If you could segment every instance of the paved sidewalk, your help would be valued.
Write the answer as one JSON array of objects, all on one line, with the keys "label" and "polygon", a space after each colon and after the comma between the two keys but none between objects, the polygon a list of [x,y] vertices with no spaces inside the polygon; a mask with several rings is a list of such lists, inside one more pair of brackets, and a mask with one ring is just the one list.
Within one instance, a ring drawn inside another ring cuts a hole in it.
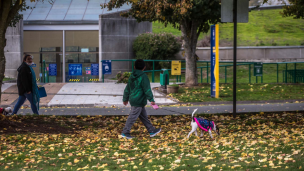
[{"label": "paved sidewalk", "polygon": [[[3,92],[2,94],[1,101],[0,105],[7,105],[14,106],[16,103],[19,96],[18,93],[18,89],[16,83],[5,83],[2,88],[6,88],[1,91]],[[66,83],[48,83],[46,84],[42,84],[46,91],[48,95],[47,97],[43,98],[42,97],[40,103],[41,105],[42,106],[48,106],[49,103],[57,93],[65,84]],[[30,105],[29,101],[26,100],[25,104],[24,102],[24,106],[28,106]]]},{"label": "paved sidewalk", "polygon": [[[233,109],[231,105],[214,105],[212,106],[200,106],[178,107],[161,107],[160,109],[156,110],[150,107],[146,107],[148,115],[184,115],[182,114],[190,115],[196,107],[198,110],[197,114],[215,114],[219,113],[224,114],[231,114]],[[130,107],[112,108],[81,108],[49,108],[41,109],[39,112],[44,115],[88,115],[92,116],[97,115],[128,115],[130,111]],[[296,111],[304,111],[304,103],[288,103],[284,104],[245,104],[237,105],[237,113],[245,113],[266,112],[273,112]],[[24,115],[28,113],[32,113],[31,109],[21,109],[18,113]]]},{"label": "paved sidewalk", "polygon": [[[40,105],[43,106],[82,106],[84,105],[92,107],[95,106],[110,106],[114,105],[118,106],[122,106],[123,92],[126,84],[105,83],[48,83],[43,85],[45,88],[48,95],[47,97],[41,99]],[[18,97],[18,90],[16,84],[6,83],[3,86],[3,93],[0,105],[7,106],[13,106],[16,104]],[[156,103],[161,104],[175,104],[175,102],[154,90],[153,91]],[[159,87],[160,83],[151,83],[151,88]],[[30,105],[27,100],[23,106],[28,106]]]},{"label": "paved sidewalk", "polygon": [[[41,107],[54,107],[52,108],[40,109],[40,114],[51,115],[128,115],[131,106],[123,106],[122,102],[123,92],[126,85],[125,84],[105,83],[48,83],[43,85],[47,92],[48,96],[45,98],[41,98]],[[199,113],[232,113],[232,106],[231,102],[217,103],[210,104],[200,103],[192,103],[198,106],[184,107],[163,107],[158,110],[154,110],[150,107],[147,107],[149,115],[162,115],[185,114],[191,114],[194,108],[199,108]],[[304,102],[300,101],[293,103],[279,102],[267,103],[261,102],[238,102],[237,107],[237,113],[263,112],[298,111],[304,110]],[[16,84],[5,83],[2,88],[3,88],[2,101],[0,105],[3,107],[9,106],[14,107],[18,98],[18,92]],[[178,103],[153,90],[155,100],[158,105],[174,105]],[[20,109],[19,114],[32,113],[31,109]],[[151,88],[159,87],[159,83],[151,83]],[[28,100],[24,106],[30,106]],[[55,108],[62,106],[68,108]],[[116,108],[109,108],[115,105]]]},{"label": "paved sidewalk", "polygon": [[[49,102],[49,106],[63,105],[80,104],[92,104],[96,106],[105,106],[118,105],[122,105],[123,94],[126,84],[101,83],[82,83],[80,84],[70,83],[63,86],[54,98]],[[155,98],[156,103],[160,104],[167,103],[176,103],[160,94],[156,91],[152,90],[153,94]],[[158,87],[160,83],[151,83],[151,88]]]}]

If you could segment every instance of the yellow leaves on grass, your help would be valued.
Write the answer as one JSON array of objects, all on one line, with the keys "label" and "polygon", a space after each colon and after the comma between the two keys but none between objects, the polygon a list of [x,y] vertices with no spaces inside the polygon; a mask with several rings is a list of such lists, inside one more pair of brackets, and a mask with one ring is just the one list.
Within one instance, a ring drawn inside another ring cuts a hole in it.
[{"label": "yellow leaves on grass", "polygon": [[74,163],[77,163],[81,160],[76,159],[74,159]]},{"label": "yellow leaves on grass", "polygon": [[267,160],[267,156],[266,158],[258,160],[258,161],[262,163],[262,162],[266,162]]},{"label": "yellow leaves on grass", "polygon": [[[94,168],[105,170],[115,170],[113,164],[121,170],[185,170],[189,161],[189,170],[203,168],[219,170],[243,169],[244,165],[254,167],[284,168],[287,166],[292,169],[293,162],[302,162],[301,158],[304,152],[301,145],[304,138],[303,125],[304,120],[302,115],[289,113],[283,114],[267,114],[244,115],[241,119],[240,115],[235,119],[228,115],[210,116],[205,117],[214,121],[221,130],[221,136],[217,136],[214,132],[215,141],[211,140],[209,134],[205,133],[202,138],[192,135],[189,139],[185,138],[191,129],[190,125],[191,119],[188,115],[152,117],[150,117],[152,123],[159,125],[162,129],[162,133],[152,139],[149,136],[143,124],[137,123],[136,128],[132,130],[131,134],[136,137],[135,140],[128,140],[121,138],[119,132],[123,128],[126,117],[105,117],[100,121],[98,116],[94,119],[91,117],[86,118],[86,122],[90,122],[99,121],[99,123],[108,123],[106,127],[91,128],[80,130],[75,134],[66,135],[54,134],[8,135],[0,135],[1,144],[0,151],[0,161],[5,164],[1,167],[10,169],[14,166],[13,159],[18,157],[20,151],[26,155],[22,160],[21,168],[26,167],[25,163],[31,163],[27,167],[40,163],[49,162],[49,167],[53,167],[54,161],[59,161],[66,164],[62,167],[67,170],[89,170]],[[73,117],[77,121],[71,123],[74,124],[81,120],[83,122],[84,117]],[[164,165],[156,165],[160,160],[165,161]],[[104,163],[99,164],[100,161],[109,161],[109,166]],[[228,163],[226,165],[218,164],[222,162]]]}]

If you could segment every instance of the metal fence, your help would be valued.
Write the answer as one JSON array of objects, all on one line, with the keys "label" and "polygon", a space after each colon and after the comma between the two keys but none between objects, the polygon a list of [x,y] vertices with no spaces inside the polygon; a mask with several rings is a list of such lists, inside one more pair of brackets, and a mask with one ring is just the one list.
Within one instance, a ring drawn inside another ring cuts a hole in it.
[{"label": "metal fence", "polygon": [[[254,65],[255,62],[237,62],[237,83],[304,83],[304,62],[289,62],[267,63],[263,63],[263,75],[259,78],[253,75]],[[232,61],[220,61],[219,71],[220,79],[220,83],[233,83],[233,66]],[[211,70],[210,61],[197,61],[197,74],[199,83],[210,83],[210,75]],[[152,83],[159,82],[160,74],[163,68],[161,69],[154,69],[159,68],[160,62],[169,62],[171,66],[172,60],[145,60],[146,63],[150,63],[152,69],[144,71],[148,76]],[[182,75],[178,76],[171,76],[171,67],[166,69],[170,72],[170,82],[185,82],[185,71],[186,69],[185,64],[186,60],[181,60],[182,64]],[[44,60],[42,66],[42,73],[41,82],[47,83],[49,80],[48,72],[46,70],[46,65]],[[135,59],[131,60],[111,60],[113,63],[118,62],[132,62],[132,70],[133,72]],[[102,75],[102,82],[104,82],[104,75]]]},{"label": "metal fence", "polygon": [[[267,63],[263,63],[263,76],[258,77],[254,75],[254,67],[253,67],[256,62],[237,62],[237,83],[304,83],[304,62],[287,62]],[[232,61],[220,61],[219,71],[220,75],[220,83],[233,83],[233,66]],[[210,61],[197,61],[198,75],[198,83],[210,83],[210,76],[211,68]],[[172,60],[143,60],[147,63],[152,63],[152,70],[145,70],[144,72],[148,75],[151,82],[159,82],[159,76],[162,69],[155,69],[159,62],[172,62]],[[182,76],[174,76],[170,75],[170,82],[185,82],[185,60],[181,60],[182,64]],[[132,70],[133,72],[135,59],[133,60],[111,60],[113,63],[118,62],[132,62]],[[167,69],[170,74],[171,69]]]}]

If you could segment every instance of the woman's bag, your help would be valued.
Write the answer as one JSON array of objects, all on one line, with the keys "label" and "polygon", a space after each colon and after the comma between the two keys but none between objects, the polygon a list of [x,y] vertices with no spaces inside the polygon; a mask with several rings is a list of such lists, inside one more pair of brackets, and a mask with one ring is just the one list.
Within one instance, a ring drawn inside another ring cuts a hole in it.
[{"label": "woman's bag", "polygon": [[48,96],[47,95],[44,87],[40,87],[39,89],[38,87],[38,91],[40,98]]}]

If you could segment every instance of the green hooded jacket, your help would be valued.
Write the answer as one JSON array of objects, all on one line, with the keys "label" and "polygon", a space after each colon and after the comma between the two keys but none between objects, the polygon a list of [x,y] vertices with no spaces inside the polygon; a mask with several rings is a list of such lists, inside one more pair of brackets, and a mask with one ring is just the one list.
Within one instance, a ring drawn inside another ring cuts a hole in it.
[{"label": "green hooded jacket", "polygon": [[147,100],[151,101],[149,102],[154,102],[153,95],[152,90],[151,92],[150,82],[147,75],[142,71],[140,70],[134,70],[130,77],[127,85],[124,91],[123,100],[123,102],[129,101],[132,107],[133,106],[139,107],[143,107],[147,104]]}]

